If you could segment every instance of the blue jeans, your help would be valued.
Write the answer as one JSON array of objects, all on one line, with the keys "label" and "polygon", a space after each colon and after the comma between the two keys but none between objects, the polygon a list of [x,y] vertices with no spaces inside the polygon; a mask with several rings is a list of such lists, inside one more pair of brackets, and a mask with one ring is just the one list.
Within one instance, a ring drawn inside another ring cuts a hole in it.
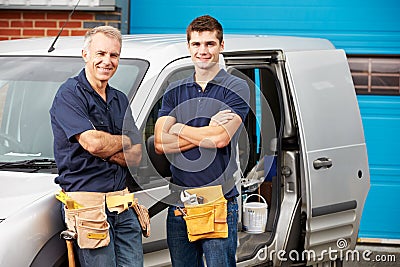
[{"label": "blue jeans", "polygon": [[107,220],[110,225],[109,232],[110,238],[110,242],[108,246],[95,249],[80,249],[74,241],[77,256],[81,266],[94,267],[115,267],[130,266],[139,267],[143,266],[142,232],[137,217],[132,208],[129,209],[119,214],[115,212],[110,213],[106,207]]},{"label": "blue jeans", "polygon": [[203,253],[205,256],[207,267],[225,267],[236,266],[236,261],[237,235],[238,209],[237,199],[228,202],[227,209],[228,234],[228,238],[203,239],[193,242],[189,242],[187,234],[186,224],[182,216],[175,216],[173,211],[177,208],[171,205],[168,210],[167,223],[167,240],[173,267],[199,267],[204,266],[203,259]]}]

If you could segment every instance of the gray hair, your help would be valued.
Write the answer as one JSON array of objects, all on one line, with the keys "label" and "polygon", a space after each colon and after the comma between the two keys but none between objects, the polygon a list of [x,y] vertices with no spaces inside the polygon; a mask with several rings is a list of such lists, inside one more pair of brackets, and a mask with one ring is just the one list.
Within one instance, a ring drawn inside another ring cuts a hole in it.
[{"label": "gray hair", "polygon": [[122,37],[121,32],[117,29],[111,26],[99,26],[94,28],[87,31],[85,35],[84,40],[83,50],[89,52],[89,48],[92,40],[92,36],[98,33],[102,33],[108,37],[113,38],[119,41],[119,42],[122,47]]}]

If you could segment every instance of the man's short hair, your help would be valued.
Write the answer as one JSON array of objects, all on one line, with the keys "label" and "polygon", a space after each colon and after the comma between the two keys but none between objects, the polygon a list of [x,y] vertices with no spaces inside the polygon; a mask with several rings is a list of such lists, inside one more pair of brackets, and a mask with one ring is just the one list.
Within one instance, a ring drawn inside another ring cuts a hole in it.
[{"label": "man's short hair", "polygon": [[214,18],[209,15],[204,15],[194,19],[189,25],[187,28],[186,32],[187,36],[187,41],[189,44],[190,40],[192,31],[193,32],[200,32],[209,31],[211,32],[216,31],[216,36],[220,43],[223,41],[223,30],[222,26],[218,21],[218,20]]},{"label": "man's short hair", "polygon": [[87,31],[85,35],[84,40],[83,50],[87,51],[88,52],[92,40],[92,36],[98,33],[102,33],[107,36],[107,37],[117,39],[120,44],[122,47],[122,37],[121,32],[117,29],[111,26],[99,26],[94,28]]}]

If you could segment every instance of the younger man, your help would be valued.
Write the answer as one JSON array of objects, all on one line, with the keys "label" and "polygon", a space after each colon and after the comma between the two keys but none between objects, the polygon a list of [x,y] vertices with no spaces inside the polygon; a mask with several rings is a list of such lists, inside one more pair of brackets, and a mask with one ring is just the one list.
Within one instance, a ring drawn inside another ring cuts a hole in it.
[{"label": "younger man", "polygon": [[188,49],[195,67],[195,74],[185,79],[171,84],[164,95],[158,119],[155,128],[155,146],[158,153],[171,154],[172,184],[184,187],[199,187],[219,184],[223,185],[225,197],[228,201],[227,208],[228,238],[212,238],[189,242],[185,222],[182,216],[175,216],[176,206],[169,206],[167,222],[167,239],[173,266],[203,266],[203,253],[208,267],[236,266],[238,206],[236,198],[238,193],[234,184],[233,174],[237,170],[236,159],[236,148],[238,131],[248,112],[249,89],[246,82],[228,73],[219,66],[219,54],[224,50],[223,31],[221,24],[213,17],[206,15],[194,19],[187,28]]}]

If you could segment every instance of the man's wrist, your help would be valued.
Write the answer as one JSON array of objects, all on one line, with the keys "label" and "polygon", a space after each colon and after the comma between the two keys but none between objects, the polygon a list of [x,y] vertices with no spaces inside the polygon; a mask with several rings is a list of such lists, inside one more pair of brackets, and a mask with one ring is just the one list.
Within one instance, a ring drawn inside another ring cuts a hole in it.
[{"label": "man's wrist", "polygon": [[130,148],[132,144],[131,145],[131,141],[129,137],[125,135],[122,135],[122,149],[128,149]]},{"label": "man's wrist", "polygon": [[171,128],[169,133],[175,135],[179,136],[181,133],[183,129],[186,125],[181,123],[178,123],[174,124]]}]

